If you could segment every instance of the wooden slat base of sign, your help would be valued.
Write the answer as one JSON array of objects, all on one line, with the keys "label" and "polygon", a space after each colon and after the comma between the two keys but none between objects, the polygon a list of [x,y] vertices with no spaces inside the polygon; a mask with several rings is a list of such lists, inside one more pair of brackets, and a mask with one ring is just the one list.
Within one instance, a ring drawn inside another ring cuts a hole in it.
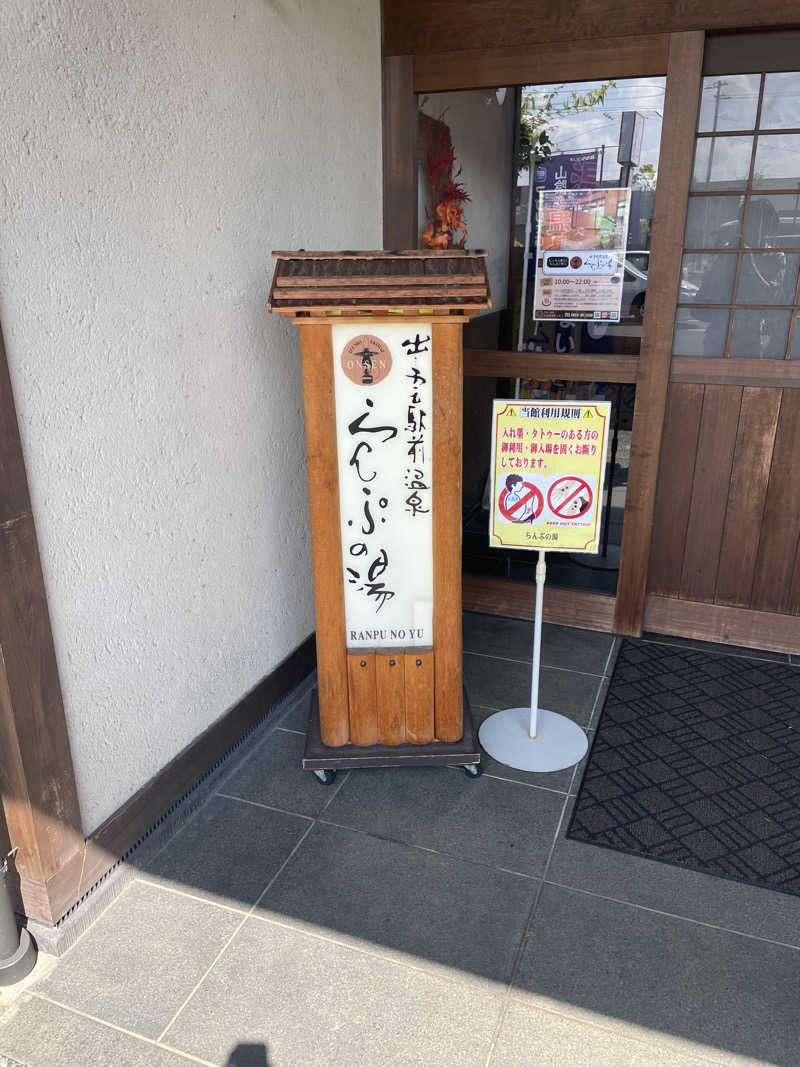
[{"label": "wooden slat base of sign", "polygon": [[420,745],[432,743],[435,735],[434,722],[434,651],[416,653],[412,652],[405,654],[405,659],[406,739],[413,744]]},{"label": "wooden slat base of sign", "polygon": [[369,746],[378,743],[378,729],[376,675],[376,653],[357,652],[347,654],[349,719],[351,743],[358,746]]},{"label": "wooden slat base of sign", "polygon": [[426,745],[404,744],[392,746],[378,744],[368,747],[359,748],[352,745],[329,747],[322,744],[320,733],[317,689],[313,690],[302,768],[308,770],[342,770],[373,767],[426,766],[479,766],[481,757],[474,730],[470,707],[466,691],[463,697],[463,738],[453,743],[434,741]]},{"label": "wooden slat base of sign", "polygon": [[376,655],[377,742],[386,745],[398,745],[406,740],[405,686],[404,656],[392,650],[384,650]]}]

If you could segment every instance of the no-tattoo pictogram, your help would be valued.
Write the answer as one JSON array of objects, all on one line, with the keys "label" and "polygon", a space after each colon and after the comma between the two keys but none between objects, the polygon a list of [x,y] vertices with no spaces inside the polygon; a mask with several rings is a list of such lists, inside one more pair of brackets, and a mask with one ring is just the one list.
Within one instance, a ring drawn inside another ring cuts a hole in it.
[{"label": "no-tattoo pictogram", "polygon": [[[510,494],[509,488],[503,488],[498,501],[500,513],[507,521],[517,523],[530,522],[539,517],[543,509],[544,499],[540,490],[530,482],[523,481],[515,494]],[[512,495],[516,498],[512,502],[507,503],[508,495]]]},{"label": "no-tattoo pictogram", "polygon": [[555,481],[548,490],[548,505],[553,514],[561,518],[576,518],[585,514],[590,510],[593,500],[593,491],[585,479],[575,476],[566,476]]}]

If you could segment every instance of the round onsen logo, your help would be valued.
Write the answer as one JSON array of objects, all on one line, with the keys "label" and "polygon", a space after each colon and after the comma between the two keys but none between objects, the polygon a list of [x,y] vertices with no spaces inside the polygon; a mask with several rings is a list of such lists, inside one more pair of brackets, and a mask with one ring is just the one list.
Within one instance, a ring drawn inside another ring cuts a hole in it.
[{"label": "round onsen logo", "polygon": [[356,384],[369,386],[380,383],[389,373],[392,365],[392,358],[388,346],[374,335],[361,334],[351,340],[344,348],[341,358],[342,368],[349,379]]}]

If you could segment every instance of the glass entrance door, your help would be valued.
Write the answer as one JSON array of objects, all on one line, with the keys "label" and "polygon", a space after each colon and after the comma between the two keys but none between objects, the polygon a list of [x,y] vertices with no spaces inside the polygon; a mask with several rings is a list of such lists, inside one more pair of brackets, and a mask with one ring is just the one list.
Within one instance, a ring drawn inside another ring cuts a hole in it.
[{"label": "glass entrance door", "polygon": [[[550,554],[548,574],[553,584],[613,596],[616,591],[627,489],[638,360],[645,317],[653,213],[658,173],[665,77],[526,86],[519,89],[518,136],[513,162],[513,217],[509,242],[509,279],[503,348],[519,353],[514,378],[497,377],[495,394],[549,401],[603,399],[612,403],[612,429],[607,460],[601,551],[598,555]],[[473,499],[464,528],[464,569],[470,575],[497,574],[520,581],[532,580],[534,561],[528,552],[487,548],[488,501],[485,492],[479,504]]]}]

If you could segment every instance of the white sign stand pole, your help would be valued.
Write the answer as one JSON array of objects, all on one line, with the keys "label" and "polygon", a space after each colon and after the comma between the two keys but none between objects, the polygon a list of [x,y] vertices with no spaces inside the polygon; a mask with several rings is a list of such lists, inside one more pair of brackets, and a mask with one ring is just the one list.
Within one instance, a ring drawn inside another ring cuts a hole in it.
[{"label": "white sign stand pole", "polygon": [[539,550],[536,568],[536,600],[532,665],[531,703],[529,708],[513,708],[498,712],[486,719],[480,727],[479,736],[481,744],[488,754],[499,762],[517,769],[538,772],[555,771],[569,767],[579,762],[587,751],[588,741],[582,729],[570,718],[538,707],[541,649],[541,634],[544,586],[546,575],[545,550]]}]

